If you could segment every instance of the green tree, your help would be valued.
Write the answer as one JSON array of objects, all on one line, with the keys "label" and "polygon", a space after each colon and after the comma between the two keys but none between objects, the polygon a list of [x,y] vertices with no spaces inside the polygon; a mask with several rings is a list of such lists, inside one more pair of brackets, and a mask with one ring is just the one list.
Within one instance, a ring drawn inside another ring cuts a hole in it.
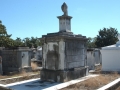
[{"label": "green tree", "polygon": [[37,46],[41,46],[41,44],[40,40],[36,37],[37,38],[31,37],[31,42],[33,47],[37,48]]},{"label": "green tree", "polygon": [[31,48],[32,47],[32,43],[30,42],[30,38],[26,37],[27,38],[23,39],[24,43],[24,45]]},{"label": "green tree", "polygon": [[25,46],[27,46],[31,48],[32,47],[37,48],[37,46],[41,46],[41,42],[40,41],[36,36],[36,38],[32,37],[30,38],[26,37],[28,38],[23,39]]},{"label": "green tree", "polygon": [[6,28],[2,23],[2,21],[0,21],[0,47],[13,47],[14,45],[14,40],[10,38],[11,36],[12,35],[8,35],[6,29]]},{"label": "green tree", "polygon": [[13,40],[11,37],[10,39],[11,35],[8,35],[6,29],[6,28],[2,23],[2,21],[0,21],[0,47],[4,47],[8,48],[22,46],[26,46],[32,48],[30,47],[35,47],[36,49],[36,47],[41,45],[41,44],[40,40],[36,37],[37,38],[32,37],[30,38],[26,37],[26,38],[22,40],[18,37],[17,36],[16,40]]},{"label": "green tree", "polygon": [[21,46],[26,46],[22,43],[24,42],[20,39],[22,38],[17,37],[15,41],[15,45],[16,47]]},{"label": "green tree", "polygon": [[115,44],[118,40],[117,36],[118,38],[118,33],[117,29],[111,27],[109,28],[104,28],[101,30],[100,28],[99,35],[97,35],[96,40],[96,42],[95,43],[98,48],[110,45]]},{"label": "green tree", "polygon": [[96,37],[93,38],[89,37],[88,36],[87,47],[88,48],[95,48],[96,47],[95,43],[96,41]]}]

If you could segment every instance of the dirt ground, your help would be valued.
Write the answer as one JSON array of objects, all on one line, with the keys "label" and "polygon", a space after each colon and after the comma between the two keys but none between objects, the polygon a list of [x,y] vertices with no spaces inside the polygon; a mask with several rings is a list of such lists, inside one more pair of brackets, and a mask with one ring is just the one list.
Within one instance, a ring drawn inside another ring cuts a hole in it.
[{"label": "dirt ground", "polygon": [[21,76],[25,76],[33,74],[40,74],[40,71],[31,72],[27,72],[23,71],[17,74],[7,75],[0,75],[0,79],[11,78]]},{"label": "dirt ground", "polygon": [[[61,89],[62,90],[95,90],[109,83],[118,78],[120,78],[120,74],[116,73],[118,72],[103,73],[101,71],[101,67],[97,68],[96,68],[95,72],[90,73],[93,74],[99,74],[99,76],[95,77],[89,79],[76,84],[68,86],[68,87]],[[120,90],[120,86],[119,88],[116,90]]]},{"label": "dirt ground", "polygon": [[[27,73],[26,72],[22,73],[9,76],[0,76],[0,84],[5,84],[3,85],[12,83],[26,80],[30,79],[39,78],[40,76],[40,72],[31,72]],[[19,76],[20,76],[20,77],[19,78]],[[9,78],[11,79],[8,79]],[[0,90],[1,90],[1,89],[0,88]]]},{"label": "dirt ground", "polygon": [[[60,90],[95,90],[107,84],[116,79],[120,77],[120,75],[116,73],[113,74],[100,74],[99,76],[91,78],[82,82],[78,83],[74,85],[72,85],[66,88]],[[120,90],[119,88],[118,90]]]},{"label": "dirt ground", "polygon": [[115,90],[120,90],[120,85],[119,87]]},{"label": "dirt ground", "polygon": [[40,74],[40,71],[38,70],[36,70],[38,66],[36,63],[31,62],[32,71],[31,72],[27,72],[23,70],[23,71],[18,73],[18,72],[14,74],[4,75],[0,75],[0,79],[10,78],[14,77],[23,76],[27,76],[33,74]]}]

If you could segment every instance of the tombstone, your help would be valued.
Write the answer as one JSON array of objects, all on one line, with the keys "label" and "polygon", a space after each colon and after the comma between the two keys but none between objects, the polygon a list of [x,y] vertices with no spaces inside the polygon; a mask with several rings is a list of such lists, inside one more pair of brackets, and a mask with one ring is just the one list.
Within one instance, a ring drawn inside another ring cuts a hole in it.
[{"label": "tombstone", "polygon": [[2,50],[2,63],[3,73],[5,74],[11,72],[19,72],[23,70],[23,69],[27,71],[31,71],[31,66],[30,53],[30,49],[27,47],[19,47],[15,49],[6,49]]},{"label": "tombstone", "polygon": [[41,77],[41,80],[52,80],[58,82],[63,82],[65,81],[74,79],[79,78],[83,76],[87,75],[88,71],[88,67],[86,65],[87,54],[86,51],[86,42],[87,40],[85,36],[80,35],[76,35],[71,32],[71,21],[72,17],[70,16],[68,16],[67,6],[66,3],[63,3],[62,7],[61,7],[64,14],[61,16],[56,17],[59,19],[59,32],[55,33],[49,33],[46,35],[42,35],[42,38],[40,39],[42,43],[42,66],[43,68],[40,73]]},{"label": "tombstone", "polygon": [[107,72],[115,71],[120,72],[120,35],[119,33],[118,38],[119,40],[116,44],[104,47],[103,46],[101,50],[102,58],[102,71],[106,71],[104,72],[108,71]]},{"label": "tombstone", "polygon": [[94,70],[95,68],[101,64],[101,54],[99,49],[87,49],[87,66],[89,66],[89,70]]}]

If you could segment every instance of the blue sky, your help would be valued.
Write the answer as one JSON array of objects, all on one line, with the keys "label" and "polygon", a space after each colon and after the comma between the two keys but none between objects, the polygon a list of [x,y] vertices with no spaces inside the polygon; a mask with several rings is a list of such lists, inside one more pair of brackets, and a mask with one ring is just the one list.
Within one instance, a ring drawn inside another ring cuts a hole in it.
[{"label": "blue sky", "polygon": [[71,29],[74,34],[82,34],[83,36],[92,37],[96,37],[94,36],[98,35],[98,31],[104,27],[108,28],[110,27],[117,28],[118,32],[120,32],[120,0],[0,0],[0,19],[2,22],[6,27],[8,34],[12,34],[12,38],[15,39],[16,39],[16,37],[24,38],[33,36],[34,37],[39,37],[39,38],[43,35],[47,34],[48,33],[58,32],[59,30],[59,23],[57,17],[57,16],[61,16],[63,13],[61,9],[61,4],[62,6],[63,2],[66,2],[68,7],[68,15],[72,16],[73,17],[71,21]]}]

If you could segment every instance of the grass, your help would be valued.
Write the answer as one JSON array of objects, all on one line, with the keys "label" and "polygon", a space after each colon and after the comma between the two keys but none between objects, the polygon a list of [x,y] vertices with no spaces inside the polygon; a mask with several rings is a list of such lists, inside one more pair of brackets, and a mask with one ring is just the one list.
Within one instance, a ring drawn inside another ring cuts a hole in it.
[{"label": "grass", "polygon": [[[22,71],[21,73],[9,76],[0,76],[0,84],[7,84],[17,82],[26,80],[35,78],[39,78],[41,76],[39,74],[41,73],[37,71],[38,72],[28,72]],[[11,79],[8,79],[9,78]],[[0,88],[0,90],[1,90],[1,89]]]},{"label": "grass", "polygon": [[9,76],[4,76],[0,75],[0,79],[9,78]]},{"label": "grass", "polygon": [[[18,81],[28,80],[28,79],[37,78],[40,76],[39,74],[40,74],[40,71],[36,70],[38,66],[36,63],[31,63],[31,67],[32,67],[32,72],[27,72],[24,70],[21,71],[22,71],[16,74],[13,73],[13,74],[10,74],[10,75],[4,75],[2,76],[2,75],[0,75],[0,79],[7,79],[7,78],[13,78],[8,80],[1,80],[1,82],[0,83],[2,83],[2,84],[8,84],[9,83],[17,82]],[[22,76],[22,77],[19,77],[19,76]],[[14,77],[17,77],[17,78],[14,78]],[[35,75],[32,75],[35,74]],[[12,80],[12,79],[14,79]],[[1,90],[1,89],[0,89]]]},{"label": "grass", "polygon": [[32,70],[36,70],[38,66],[36,63],[32,62],[31,63]]},{"label": "grass", "polygon": [[[27,72],[24,70],[20,72],[21,73],[10,75],[0,75],[0,79],[10,78],[14,77],[23,76],[28,76],[32,74],[40,74],[40,71],[28,72]],[[31,64],[32,70],[36,70],[38,66],[37,64],[32,62]]]},{"label": "grass", "polygon": [[0,75],[0,79],[11,78],[15,77],[24,76],[24,77],[28,76],[32,74],[40,74],[40,71],[30,72],[25,72],[23,69],[23,71],[17,74],[9,75],[2,75],[4,76]]},{"label": "grass", "polygon": [[100,74],[99,76],[91,78],[82,82],[69,86],[63,89],[60,90],[95,90],[107,84],[116,79],[120,77],[120,75],[118,73],[114,72],[115,73],[107,74]]}]

